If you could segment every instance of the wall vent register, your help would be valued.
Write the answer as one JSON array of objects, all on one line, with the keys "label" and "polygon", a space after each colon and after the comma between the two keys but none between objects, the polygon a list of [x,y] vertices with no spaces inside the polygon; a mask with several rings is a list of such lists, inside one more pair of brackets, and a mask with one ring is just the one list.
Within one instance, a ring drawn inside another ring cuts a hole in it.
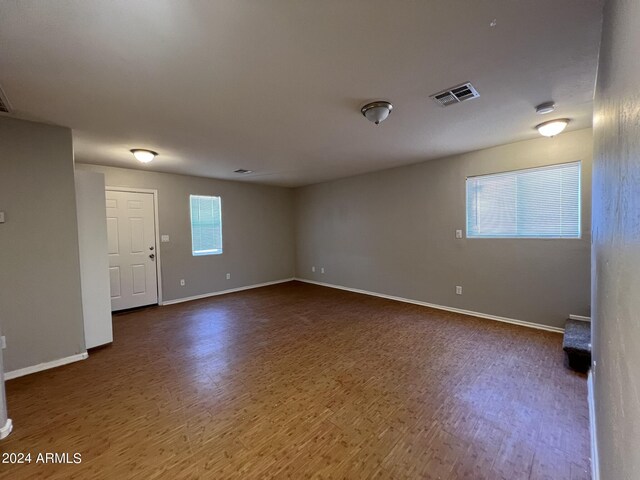
[{"label": "wall vent register", "polygon": [[461,102],[479,97],[479,94],[470,82],[469,82],[444,90],[430,96],[435,102],[444,107],[456,104]]}]

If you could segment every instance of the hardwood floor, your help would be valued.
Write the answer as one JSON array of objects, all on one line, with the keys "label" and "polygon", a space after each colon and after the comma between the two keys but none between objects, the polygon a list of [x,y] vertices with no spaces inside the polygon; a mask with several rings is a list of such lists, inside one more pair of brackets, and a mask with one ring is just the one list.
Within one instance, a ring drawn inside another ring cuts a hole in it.
[{"label": "hardwood floor", "polygon": [[573,480],[590,478],[586,377],[565,369],[560,335],[297,282],[279,285],[165,307],[155,307],[114,317],[114,345],[90,353],[89,360],[7,382],[8,406],[15,430],[0,446],[0,452],[31,452],[33,461],[39,452],[81,453],[82,464],[0,465],[0,478],[111,479],[253,478],[330,479],[534,479]]}]

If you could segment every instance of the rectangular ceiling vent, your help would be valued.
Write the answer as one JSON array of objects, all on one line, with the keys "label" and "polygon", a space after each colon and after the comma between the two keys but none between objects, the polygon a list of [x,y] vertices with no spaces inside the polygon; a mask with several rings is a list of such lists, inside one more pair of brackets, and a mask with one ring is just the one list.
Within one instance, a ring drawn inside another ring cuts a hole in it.
[{"label": "rectangular ceiling vent", "polygon": [[459,103],[468,100],[479,97],[479,94],[472,84],[468,82],[445,90],[429,96],[435,101],[435,102],[444,107]]},{"label": "rectangular ceiling vent", "polygon": [[7,113],[12,113],[12,109],[10,104],[1,86],[0,87],[0,112]]}]

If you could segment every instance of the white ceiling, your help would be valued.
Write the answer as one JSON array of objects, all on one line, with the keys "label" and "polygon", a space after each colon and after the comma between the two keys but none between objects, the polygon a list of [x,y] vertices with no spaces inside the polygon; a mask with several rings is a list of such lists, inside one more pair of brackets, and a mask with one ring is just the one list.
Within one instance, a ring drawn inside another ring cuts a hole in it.
[{"label": "white ceiling", "polygon": [[[534,114],[535,105],[552,99],[559,105],[553,117],[571,117],[570,130],[590,127],[601,22],[601,0],[236,0],[196,1],[174,0],[0,0],[0,81],[18,117],[72,127],[77,161],[289,186],[303,185],[535,137],[534,125],[548,118]],[[480,98],[446,108],[440,107],[427,97],[440,90],[470,80],[480,93]],[[377,127],[363,118],[359,106],[376,99],[390,100],[395,108],[388,120]],[[135,147],[153,149],[161,154],[148,166],[139,165],[128,150]],[[241,176],[232,171],[239,168],[253,169],[254,174]]]}]

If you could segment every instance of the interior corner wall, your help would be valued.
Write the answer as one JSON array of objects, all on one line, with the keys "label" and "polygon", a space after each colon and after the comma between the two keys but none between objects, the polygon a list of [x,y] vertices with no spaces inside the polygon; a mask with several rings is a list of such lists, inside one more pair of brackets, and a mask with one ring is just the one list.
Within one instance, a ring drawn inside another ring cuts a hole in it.
[{"label": "interior corner wall", "polygon": [[[237,288],[293,278],[295,269],[293,210],[293,192],[290,188],[277,187],[191,176],[84,164],[77,164],[76,168],[104,173],[107,186],[149,189],[158,190],[159,234],[169,236],[170,241],[159,245],[161,268],[163,302],[182,299]],[[223,255],[192,256],[189,198],[190,194],[222,196],[223,248]],[[180,279],[185,279],[185,286],[180,286]],[[231,278],[227,281],[226,273],[231,273]]]},{"label": "interior corner wall", "polygon": [[7,372],[65,358],[85,351],[81,296],[78,237],[76,215],[72,137],[70,129],[9,118],[0,118],[0,211],[5,211],[5,223],[0,224],[0,318],[2,334],[6,337],[7,347],[4,351],[4,367]]},{"label": "interior corner wall", "polygon": [[[300,188],[296,190],[296,215],[297,277],[347,287],[554,327],[562,327],[569,314],[590,315],[590,236],[592,135],[591,128],[565,133],[553,138],[539,138],[421,163]],[[465,179],[469,176],[533,167],[582,160],[582,239],[455,239],[455,229],[465,230]],[[455,295],[455,285],[463,286],[463,295]]]},{"label": "interior corner wall", "polygon": [[640,95],[637,88],[640,83],[640,3],[636,0],[609,0],[605,5],[602,38],[595,99],[594,112],[593,249],[592,255],[593,281],[593,374],[597,449],[600,480],[636,480],[640,478],[640,184]]}]

